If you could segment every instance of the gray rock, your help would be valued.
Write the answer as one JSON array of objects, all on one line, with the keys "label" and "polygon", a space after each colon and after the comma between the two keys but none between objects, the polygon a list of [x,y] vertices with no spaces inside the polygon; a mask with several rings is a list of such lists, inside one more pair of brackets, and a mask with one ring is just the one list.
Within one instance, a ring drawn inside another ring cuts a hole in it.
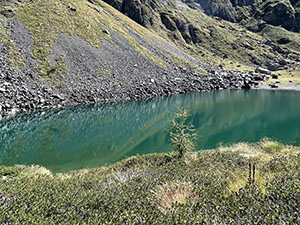
[{"label": "gray rock", "polygon": [[76,12],[77,10],[78,9],[70,5],[68,7],[71,11]]},{"label": "gray rock", "polygon": [[255,76],[254,79],[256,81],[263,81],[264,80],[264,76],[262,75],[257,75],[259,76]]},{"label": "gray rock", "polygon": [[278,64],[274,63],[272,63],[268,65],[268,69],[271,71],[275,71],[278,70],[278,66],[279,68]]},{"label": "gray rock", "polygon": [[250,50],[254,50],[254,49],[250,44],[246,42],[245,44],[244,42],[244,47]]},{"label": "gray rock", "polygon": [[106,29],[105,28],[102,32],[108,35],[110,35],[110,32]]},{"label": "gray rock", "polygon": [[282,59],[277,62],[282,66],[288,65],[287,64],[286,60]]},{"label": "gray rock", "polygon": [[279,44],[287,44],[291,42],[287,37],[283,37],[277,40],[278,45]]},{"label": "gray rock", "polygon": [[274,84],[270,84],[268,85],[272,88],[278,88],[278,85]]},{"label": "gray rock", "polygon": [[267,75],[271,75],[271,72],[267,69],[265,69],[261,67],[257,67],[255,70],[256,73],[266,74]]}]

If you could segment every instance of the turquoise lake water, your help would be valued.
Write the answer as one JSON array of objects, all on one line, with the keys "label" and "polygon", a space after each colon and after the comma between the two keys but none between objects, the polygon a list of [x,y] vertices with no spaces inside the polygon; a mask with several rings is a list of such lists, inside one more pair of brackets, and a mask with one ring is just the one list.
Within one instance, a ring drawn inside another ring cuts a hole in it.
[{"label": "turquoise lake water", "polygon": [[187,122],[194,124],[199,138],[198,145],[198,150],[214,148],[220,144],[229,144],[243,141],[255,142],[264,137],[268,137],[286,144],[300,145],[300,92],[290,91],[280,91],[244,90],[232,91],[228,90],[194,94],[180,95],[151,100],[70,108],[57,111],[51,111],[19,116],[8,120],[0,121],[0,164],[4,165],[27,164],[35,164],[44,166],[55,172],[65,172],[71,170],[96,167],[112,163],[132,155],[169,151],[169,130],[170,122],[181,106],[190,110],[191,115]]}]

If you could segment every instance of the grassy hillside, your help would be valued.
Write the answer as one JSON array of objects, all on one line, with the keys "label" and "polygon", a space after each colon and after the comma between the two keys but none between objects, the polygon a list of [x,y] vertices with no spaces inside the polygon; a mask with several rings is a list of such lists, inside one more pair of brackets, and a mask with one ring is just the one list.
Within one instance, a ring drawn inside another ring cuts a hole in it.
[{"label": "grassy hillside", "polygon": [[[258,34],[247,30],[241,25],[210,17],[198,10],[189,8],[185,3],[171,2],[165,5],[161,2],[155,2],[155,7],[151,8],[151,0],[143,6],[140,2],[131,3],[133,8],[142,7],[145,12],[143,21],[148,19],[147,15],[151,15],[151,29],[146,29],[130,19],[104,2],[99,0],[92,1],[78,0],[73,1],[67,0],[62,1],[54,0],[47,1],[43,0],[17,2],[13,5],[9,4],[2,8],[2,12],[9,20],[18,19],[28,30],[34,42],[33,51],[33,56],[40,65],[36,68],[40,74],[52,76],[64,74],[68,71],[68,60],[59,55],[55,59],[49,60],[53,45],[61,34],[67,34],[73,36],[78,36],[96,48],[100,48],[102,39],[115,43],[115,37],[111,35],[115,32],[119,34],[137,51],[143,56],[161,66],[166,68],[168,59],[175,58],[180,58],[179,65],[189,66],[193,69],[197,67],[195,63],[173,50],[170,44],[176,46],[186,53],[203,62],[209,63],[215,66],[221,66],[229,70],[236,70],[249,71],[258,66],[268,67],[272,64],[278,64],[279,69],[284,69],[283,66],[295,67],[299,66],[295,60],[299,55],[299,48],[300,38],[295,34],[282,28],[282,32],[277,32],[280,28],[269,26]],[[281,37],[291,37],[291,43],[279,45],[276,43]],[[10,54],[12,65],[22,66],[21,59],[16,60],[15,54]],[[104,68],[99,72],[104,74],[108,70]],[[5,41],[9,31],[3,36]],[[267,40],[271,40],[273,45],[268,44]]]},{"label": "grassy hillside", "polygon": [[43,75],[49,75],[62,74],[66,73],[66,61],[62,58],[55,59],[56,65],[51,66],[48,58],[52,51],[52,45],[56,42],[59,35],[66,34],[73,36],[78,36],[96,48],[100,48],[100,40],[103,39],[113,42],[113,38],[109,34],[109,32],[117,32],[123,37],[143,56],[152,60],[160,65],[164,65],[163,61],[137,42],[133,37],[129,35],[129,30],[143,36],[145,38],[152,36],[157,39],[159,38],[144,28],[135,23],[120,13],[101,1],[95,1],[93,5],[91,2],[79,0],[73,1],[68,0],[62,1],[54,0],[48,1],[39,0],[35,1],[25,1],[25,3],[20,3],[15,7],[10,6],[3,9],[13,10],[12,19],[18,19],[28,30],[34,42],[33,51],[33,55],[39,64],[38,72]]},{"label": "grassy hillside", "polygon": [[[2,178],[0,182],[0,224],[6,224],[135,224],[299,224],[300,188],[299,170],[300,162],[300,151],[299,147],[286,146],[269,140],[264,140],[255,144],[248,144],[242,143],[229,146],[220,146],[217,150],[186,154],[182,159],[170,154],[158,154],[132,157],[110,166],[101,168],[71,172],[64,174],[53,174],[44,168],[19,166],[13,167],[0,167],[0,174]],[[252,168],[255,164],[255,176],[252,169],[249,180],[249,162]]]}]

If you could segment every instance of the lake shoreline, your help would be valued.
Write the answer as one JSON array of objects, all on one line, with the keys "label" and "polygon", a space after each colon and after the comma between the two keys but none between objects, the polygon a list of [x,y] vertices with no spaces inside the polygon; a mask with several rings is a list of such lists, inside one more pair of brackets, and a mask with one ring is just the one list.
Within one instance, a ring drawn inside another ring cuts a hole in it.
[{"label": "lake shoreline", "polygon": [[[190,90],[185,89],[185,91],[181,93],[176,91],[165,95],[156,95],[146,96],[142,95],[138,98],[126,98],[108,99],[102,100],[98,102],[86,102],[77,104],[73,103],[61,104],[51,106],[44,109],[36,110],[25,110],[21,114],[17,108],[14,112],[8,114],[4,111],[0,111],[0,122],[14,117],[20,115],[29,114],[38,112],[42,113],[49,110],[61,110],[70,108],[75,107],[82,107],[90,105],[99,104],[119,103],[131,101],[138,101],[147,100],[151,99],[158,98],[168,97],[180,94],[193,94],[198,93],[215,91],[232,90],[242,90],[245,83],[244,76],[246,76],[246,80],[251,82],[254,76],[247,74],[245,75],[241,72],[237,72],[238,76],[237,80],[240,81],[235,83],[236,87],[231,86],[229,87],[223,86],[222,82],[217,84],[212,85],[210,89],[205,89],[193,90],[193,88]],[[300,83],[294,84],[282,84],[278,83],[276,88],[272,87],[268,84],[260,84],[256,86],[250,85],[250,88],[244,88],[251,90],[258,90],[281,91],[300,91]],[[207,76],[206,80],[209,80],[209,83],[220,82],[219,77],[211,77]]]},{"label": "lake shoreline", "polygon": [[[0,91],[0,98],[3,94],[3,103],[0,103],[0,119],[13,117],[19,114],[48,110],[49,109],[56,109],[93,104],[115,103],[129,101],[144,100],[159,97],[165,97],[178,94],[183,94],[205,92],[223,89],[240,89],[246,86],[254,79],[253,75],[237,71],[226,71],[219,69],[214,69],[209,74],[201,76],[196,75],[191,71],[186,71],[177,75],[167,73],[157,79],[146,80],[143,78],[138,78],[134,81],[127,77],[125,81],[130,83],[130,85],[120,84],[112,87],[108,85],[91,93],[85,94],[89,91],[89,87],[93,82],[88,82],[81,92],[71,90],[67,87],[59,88],[55,88],[49,84],[35,80],[31,82],[36,87],[27,87],[28,91],[33,92],[29,94],[24,91],[17,91],[14,95],[14,91],[18,89],[17,77],[13,80],[16,80],[14,84],[7,82]],[[18,99],[26,98],[26,102]],[[13,73],[9,74],[14,77]],[[33,78],[38,79],[38,77]]]},{"label": "lake shoreline", "polygon": [[263,90],[280,91],[300,91],[300,84],[298,83],[296,84],[275,84],[279,87],[274,88],[272,87],[268,84],[261,84],[254,88],[251,89],[256,90]]}]

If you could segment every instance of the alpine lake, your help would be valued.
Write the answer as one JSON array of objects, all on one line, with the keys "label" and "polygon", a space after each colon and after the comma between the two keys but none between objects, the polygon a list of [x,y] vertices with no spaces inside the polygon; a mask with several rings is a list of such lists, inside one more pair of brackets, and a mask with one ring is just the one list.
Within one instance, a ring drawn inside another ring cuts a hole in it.
[{"label": "alpine lake", "polygon": [[44,166],[55,173],[86,168],[92,168],[110,164],[130,156],[141,154],[166,152],[170,151],[169,133],[170,123],[181,107],[188,109],[190,113],[187,123],[193,124],[196,130],[198,138],[197,150],[212,149],[220,145],[225,145],[240,142],[256,142],[265,137],[287,144],[300,145],[300,92],[294,91],[235,90],[225,90],[202,93],[179,95],[142,101],[134,101],[111,104],[94,105],[42,112],[17,116],[13,118],[0,121],[0,165],[31,164]]}]

